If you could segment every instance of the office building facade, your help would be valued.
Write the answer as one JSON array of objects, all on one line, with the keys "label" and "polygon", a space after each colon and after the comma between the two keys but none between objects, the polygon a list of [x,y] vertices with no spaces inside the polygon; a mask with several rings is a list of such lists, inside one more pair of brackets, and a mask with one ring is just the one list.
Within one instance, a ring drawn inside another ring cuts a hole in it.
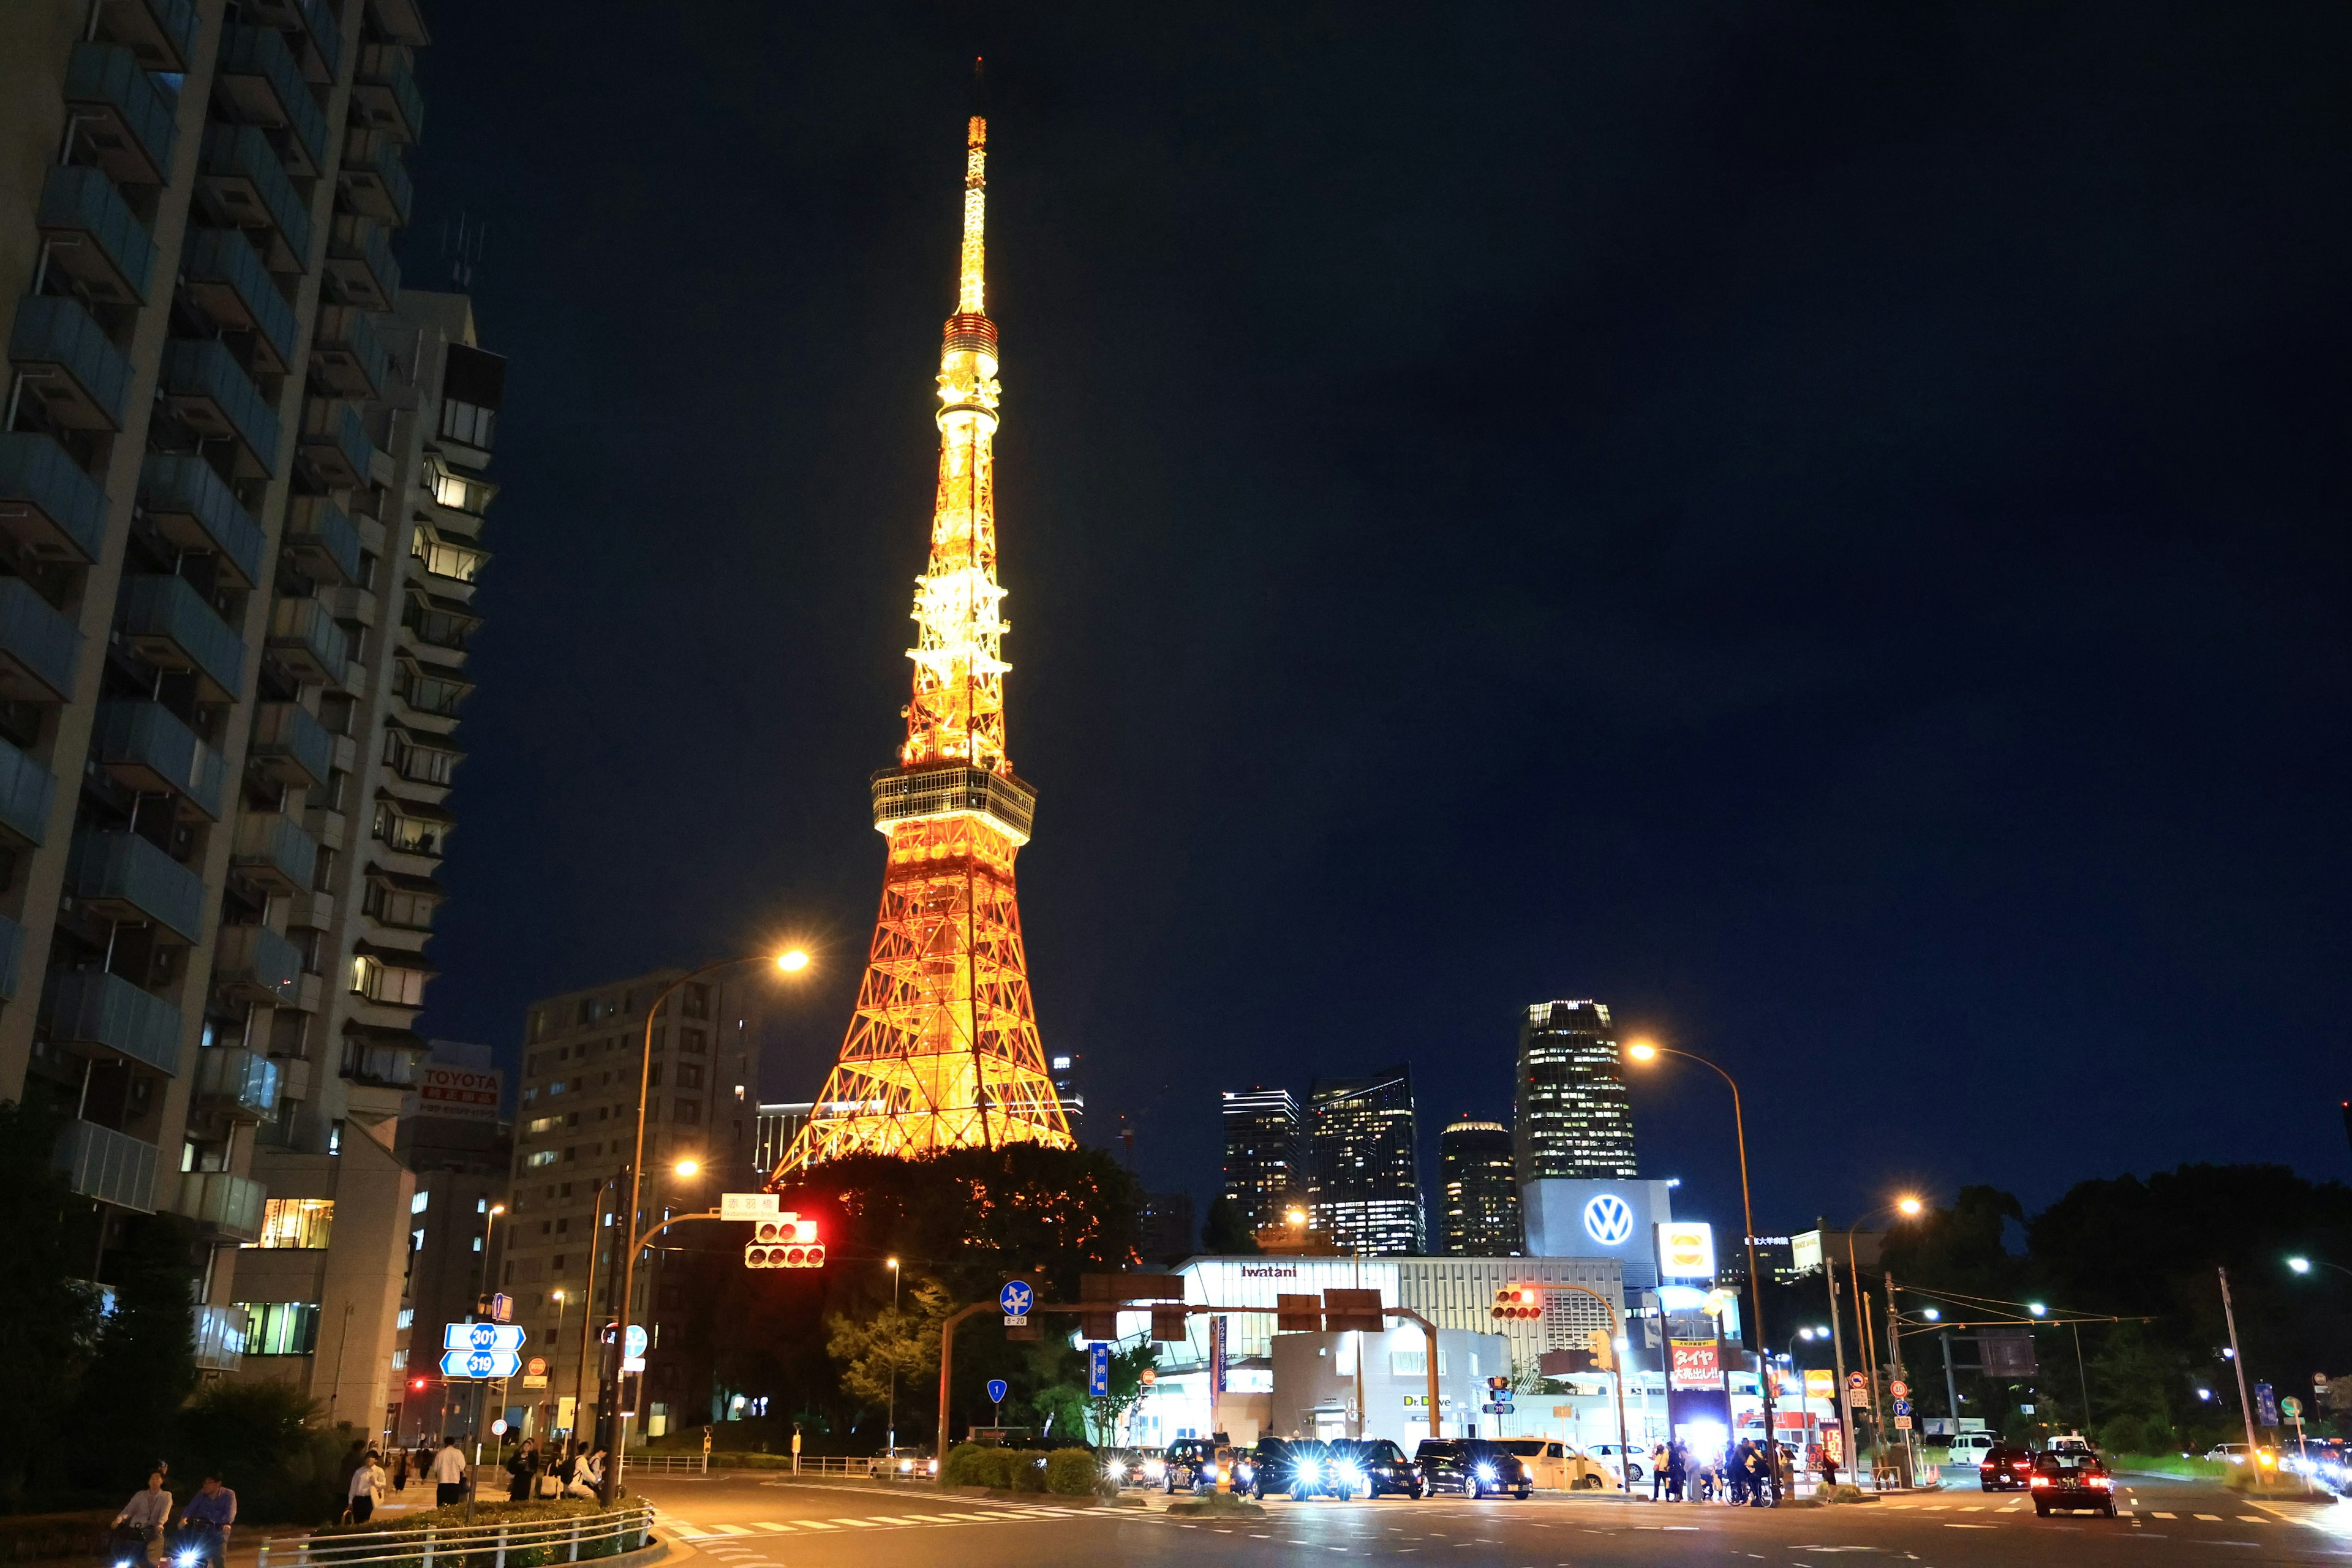
[{"label": "office building facade", "polygon": [[[751,1162],[759,1106],[751,1095],[746,983],[714,977],[686,982],[651,1014],[651,1060],[646,1060],[648,1009],[681,971],[660,970],[542,1000],[527,1010],[509,1196],[499,1260],[499,1287],[513,1299],[514,1318],[549,1363],[549,1384],[534,1402],[517,1400],[508,1418],[534,1433],[592,1428],[597,1397],[597,1352],[584,1330],[615,1312],[635,1140],[640,1084],[648,1083],[638,1219],[640,1233],[671,1215],[709,1208]],[[660,1253],[637,1267],[632,1319],[649,1331],[648,1368],[627,1390],[639,1435],[658,1436],[687,1416],[695,1369],[661,1339],[664,1315],[686,1315],[683,1279],[666,1277]],[[698,1173],[681,1177],[676,1167],[690,1159]]]},{"label": "office building facade", "polygon": [[1444,1256],[1491,1258],[1518,1256],[1524,1247],[1523,1226],[1511,1130],[1493,1121],[1464,1120],[1445,1127],[1440,1138],[1440,1251]]},{"label": "office building facade", "polygon": [[479,352],[463,298],[404,291],[391,247],[414,200],[404,160],[425,119],[413,67],[430,35],[411,0],[301,0],[231,7],[221,0],[29,0],[0,9],[0,307],[10,310],[8,382],[0,410],[0,829],[9,872],[0,891],[0,1097],[55,1107],[67,1119],[56,1156],[87,1210],[101,1279],[104,1238],[142,1212],[185,1215],[207,1244],[194,1339],[209,1373],[294,1381],[341,1421],[387,1426],[415,1181],[394,1150],[426,1047],[410,1026],[423,1003],[458,707],[503,362]]},{"label": "office building facade", "polygon": [[394,1426],[395,1441],[407,1444],[496,1416],[478,1408],[488,1388],[450,1383],[437,1374],[446,1326],[472,1319],[491,1296],[510,1176],[513,1128],[501,1110],[503,1075],[487,1045],[434,1040],[415,1115],[402,1117],[394,1152],[415,1179],[410,1207],[407,1269],[395,1327],[398,1340],[391,1358],[401,1414]]},{"label": "office building facade", "polygon": [[1362,1078],[1317,1079],[1309,1095],[1311,1178],[1307,1204],[1313,1228],[1366,1255],[1411,1256],[1424,1251],[1423,1213],[1418,1176],[1417,1122],[1409,1067],[1399,1066]]},{"label": "office building facade", "polygon": [[1287,1089],[1255,1087],[1243,1091],[1223,1091],[1221,1096],[1224,1148],[1222,1193],[1244,1228],[1254,1231],[1282,1226],[1288,1206],[1304,1203],[1309,1183],[1306,1173],[1304,1129],[1297,1099]]},{"label": "office building facade", "polygon": [[778,1168],[813,1112],[814,1102],[767,1102],[759,1104],[754,1127],[754,1146],[746,1191],[762,1190],[768,1178]]},{"label": "office building facade", "polygon": [[1607,1006],[1593,1000],[1542,1002],[1529,1006],[1519,1029],[1515,1125],[1517,1173],[1521,1184],[1540,1180],[1631,1180],[1638,1175],[1630,1099],[1619,1045]]}]

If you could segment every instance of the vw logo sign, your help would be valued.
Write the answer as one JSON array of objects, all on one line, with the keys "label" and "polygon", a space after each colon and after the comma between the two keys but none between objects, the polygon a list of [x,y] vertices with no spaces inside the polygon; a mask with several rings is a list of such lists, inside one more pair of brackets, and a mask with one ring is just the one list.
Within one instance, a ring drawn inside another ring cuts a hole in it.
[{"label": "vw logo sign", "polygon": [[1633,1208],[1622,1197],[1605,1192],[1590,1200],[1583,1209],[1583,1225],[1595,1242],[1605,1247],[1621,1247],[1632,1239],[1635,1222]]}]

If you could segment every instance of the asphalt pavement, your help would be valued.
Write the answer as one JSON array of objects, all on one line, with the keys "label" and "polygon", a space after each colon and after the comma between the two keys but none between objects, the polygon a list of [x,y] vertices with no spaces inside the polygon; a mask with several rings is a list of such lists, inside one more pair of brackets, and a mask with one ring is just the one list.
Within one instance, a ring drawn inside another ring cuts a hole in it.
[{"label": "asphalt pavement", "polygon": [[1191,1568],[1203,1562],[1286,1568],[1352,1555],[1422,1568],[1608,1568],[1616,1564],[1696,1563],[1834,1566],[1870,1560],[1946,1568],[2079,1568],[2352,1563],[2352,1508],[2246,1502],[2210,1484],[2126,1476],[2115,1521],[2085,1515],[2037,1518],[2025,1495],[1955,1491],[1910,1494],[1862,1504],[1766,1510],[1565,1493],[1519,1500],[1268,1501],[1264,1520],[1186,1520],[1165,1512],[1168,1498],[1148,1493],[1146,1508],[1072,1508],[1049,1501],[1009,1502],[942,1494],[931,1486],[799,1480],[737,1471],[703,1477],[631,1477],[656,1509],[679,1559],[711,1558],[696,1568]]}]

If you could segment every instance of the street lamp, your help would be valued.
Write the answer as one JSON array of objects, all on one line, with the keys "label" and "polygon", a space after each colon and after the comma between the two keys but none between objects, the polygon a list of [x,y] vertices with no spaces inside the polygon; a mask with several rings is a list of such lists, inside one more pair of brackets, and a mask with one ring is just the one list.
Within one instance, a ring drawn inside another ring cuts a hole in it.
[{"label": "street lamp", "polygon": [[[665,985],[649,1003],[645,1016],[640,1055],[640,1086],[636,1101],[634,1153],[628,1169],[630,1188],[617,1318],[615,1353],[625,1358],[633,1305],[634,1274],[639,1245],[646,1127],[649,1101],[654,1025],[671,995],[688,983],[722,969],[754,963],[771,964],[782,974],[795,975],[806,973],[812,961],[805,951],[795,947],[772,955],[744,956],[713,961],[687,972]],[[615,1409],[621,1373],[615,1370],[614,1400],[605,1402],[605,1408],[612,1411],[612,1441],[600,1490],[602,1503],[611,1507],[617,1490],[626,1433]]]},{"label": "street lamp", "polygon": [[[895,1405],[896,1356],[890,1362],[887,1433],[887,1448],[890,1459],[895,1463],[896,1454],[895,1433]],[[899,1289],[901,1279],[900,1260],[895,1256],[886,1258],[886,1267],[890,1270],[893,1282],[893,1303],[894,1323],[899,1302]]]},{"label": "street lamp", "polygon": [[2315,1268],[2326,1268],[2352,1277],[2352,1268],[2323,1259],[2316,1259],[2303,1256],[2294,1256],[2284,1260],[2289,1269],[2298,1275],[2309,1275]]},{"label": "street lamp", "polygon": [[[1674,1056],[1703,1065],[1717,1072],[1731,1089],[1742,1192],[1744,1237],[1754,1327],[1754,1342],[1759,1348],[1759,1363],[1767,1331],[1761,1298],[1761,1277],[1756,1262],[1755,1236],[1740,1090],[1736,1079],[1716,1061],[1696,1054],[1659,1045],[1649,1039],[1637,1039],[1629,1043],[1626,1055],[1638,1063],[1647,1064],[1663,1056]],[[1770,1367],[1765,1363],[1759,1380],[1764,1435],[1768,1457],[1777,1456]],[[1778,1458],[1770,1467],[1774,1492],[1778,1496]]]}]

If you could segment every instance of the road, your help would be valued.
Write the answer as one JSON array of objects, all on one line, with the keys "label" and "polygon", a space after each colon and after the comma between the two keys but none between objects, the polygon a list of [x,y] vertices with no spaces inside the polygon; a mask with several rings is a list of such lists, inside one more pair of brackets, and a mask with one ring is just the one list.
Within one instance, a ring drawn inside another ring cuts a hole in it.
[{"label": "road", "polygon": [[2114,1521],[2087,1516],[2037,1518],[2021,1494],[1933,1493],[1823,1509],[1747,1510],[1585,1496],[1498,1501],[1268,1502],[1264,1521],[1187,1521],[1170,1516],[1155,1493],[1150,1509],[1075,1510],[941,1495],[931,1489],[781,1479],[740,1472],[700,1477],[631,1479],[657,1508],[686,1557],[709,1557],[705,1568],[1195,1568],[1204,1562],[1254,1568],[1297,1568],[1347,1555],[1428,1568],[1612,1568],[1618,1564],[1833,1565],[1874,1561],[1943,1568],[2209,1568],[2212,1564],[2352,1564],[2352,1510],[2245,1503],[2211,1485],[2131,1476]]}]

